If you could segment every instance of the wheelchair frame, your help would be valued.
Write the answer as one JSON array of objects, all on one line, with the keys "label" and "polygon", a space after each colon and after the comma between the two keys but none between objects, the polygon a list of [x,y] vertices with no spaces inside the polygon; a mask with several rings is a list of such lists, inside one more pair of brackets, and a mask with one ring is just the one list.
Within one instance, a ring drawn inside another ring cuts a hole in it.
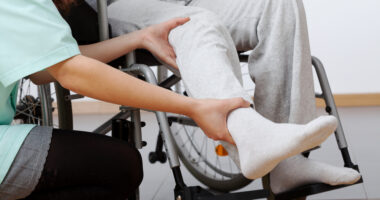
[{"label": "wheelchair frame", "polygon": [[[215,195],[208,191],[198,186],[190,187],[186,186],[181,173],[179,158],[166,113],[162,112],[155,112],[159,124],[160,132],[166,151],[166,152],[176,185],[174,189],[174,196],[175,200],[204,200],[223,199],[228,200],[237,199],[241,200],[248,199],[264,198],[267,197],[271,199],[293,199],[345,187],[345,185],[337,186],[331,186],[324,184],[314,184],[306,185],[278,195],[271,194],[269,188],[268,176],[263,178],[264,189],[252,191],[235,193],[230,193],[219,195]],[[112,129],[113,135],[118,133],[129,132],[129,140],[137,149],[141,149],[145,144],[142,140],[141,128],[143,125],[140,118],[140,109],[122,106],[120,106],[121,112],[117,114],[94,131],[94,132],[104,134]],[[312,57],[312,64],[315,68],[322,91],[323,92],[315,97],[324,99],[326,106],[326,110],[330,115],[334,115],[338,120],[338,126],[335,132],[336,140],[344,162],[344,166],[359,170],[358,166],[353,163],[350,156],[347,143],[339,116],[322,62],[317,57]],[[168,89],[182,79],[179,76],[173,75],[159,83],[158,82],[151,68],[143,64],[136,64],[134,51],[127,55],[127,67],[120,70],[136,75],[143,76],[145,80],[151,84],[160,86]],[[109,39],[109,33],[107,9],[107,2],[104,0],[97,0],[98,11],[99,31],[101,41]],[[132,124],[128,124],[127,129],[119,128],[125,126],[120,126],[121,122],[116,120],[121,118],[125,119],[131,117]],[[139,193],[137,189],[135,196],[128,199],[139,199]],[[241,55],[241,61],[247,61],[247,56]],[[361,178],[356,184],[364,182]]]}]

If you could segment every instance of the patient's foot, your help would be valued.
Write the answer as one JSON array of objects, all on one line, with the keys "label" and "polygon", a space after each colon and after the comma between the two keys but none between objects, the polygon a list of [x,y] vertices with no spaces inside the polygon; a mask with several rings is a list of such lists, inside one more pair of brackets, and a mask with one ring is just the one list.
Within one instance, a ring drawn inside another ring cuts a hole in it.
[{"label": "patient's foot", "polygon": [[356,182],[361,178],[360,174],[356,171],[350,168],[338,167],[333,166],[323,163],[311,160],[306,158],[301,155],[297,155],[281,162],[270,174],[270,182],[271,190],[276,194],[289,190],[302,185],[314,183],[323,183],[331,185],[352,184]]},{"label": "patient's foot", "polygon": [[323,142],[335,129],[337,125],[337,121],[335,117],[331,116],[323,116],[316,119],[305,125],[287,124],[280,124],[271,122],[263,117],[254,110],[249,108],[241,108],[232,112],[228,118],[228,128],[237,146],[240,162],[241,170],[244,176],[250,179],[256,179],[262,177],[273,169],[281,161],[285,159],[317,146]]}]

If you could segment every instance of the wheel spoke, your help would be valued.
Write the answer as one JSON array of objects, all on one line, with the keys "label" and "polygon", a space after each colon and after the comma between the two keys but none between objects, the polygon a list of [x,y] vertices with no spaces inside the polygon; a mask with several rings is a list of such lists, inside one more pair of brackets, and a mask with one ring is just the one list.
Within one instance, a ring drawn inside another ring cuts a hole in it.
[{"label": "wheel spoke", "polygon": [[[225,185],[220,188],[228,188],[235,189],[243,186],[249,183],[241,174],[239,169],[234,163],[229,156],[219,156],[216,151],[217,141],[213,141],[204,134],[199,127],[195,126],[191,120],[178,114],[178,120],[173,121],[172,129],[177,131],[174,134],[175,143],[178,147],[180,158],[193,175],[202,182],[212,188],[217,189],[219,183]],[[177,88],[176,91],[184,91]],[[220,189],[224,191],[229,189]],[[190,144],[190,147],[186,146]]]},{"label": "wheel spoke", "polygon": [[21,111],[18,111],[18,112],[27,116],[33,119],[40,120],[40,119],[31,114]]}]

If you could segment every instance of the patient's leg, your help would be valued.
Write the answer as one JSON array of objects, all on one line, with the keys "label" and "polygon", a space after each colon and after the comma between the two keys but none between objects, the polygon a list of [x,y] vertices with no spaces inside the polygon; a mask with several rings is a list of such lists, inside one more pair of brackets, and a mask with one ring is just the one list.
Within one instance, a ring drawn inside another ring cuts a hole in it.
[{"label": "patient's leg", "polygon": [[[215,0],[196,0],[194,5],[211,10],[219,15],[231,34],[235,44],[240,50],[254,49],[250,55],[249,66],[251,74],[256,83],[255,98],[255,105],[258,112],[269,119],[278,122],[304,124],[315,118],[316,114],[314,91],[309,43],[306,20],[302,1],[298,0],[218,0],[218,5],[229,5],[225,7],[215,5]],[[306,159],[298,155],[280,163],[271,173],[271,185],[274,192],[278,193],[303,184],[321,182],[333,185],[355,183],[360,177],[359,173],[349,168],[337,167]]]},{"label": "patient's leg", "polygon": [[316,113],[311,58],[306,18],[301,0],[194,0],[193,6],[201,7],[214,12],[226,27],[237,49],[242,50],[252,50],[249,56],[249,68],[250,74],[255,83],[255,88],[254,99],[256,110],[265,117],[275,122],[288,123],[305,123],[315,118]]},{"label": "patient's leg", "polygon": [[[180,68],[181,74],[188,93],[192,96],[198,98],[226,98],[239,96],[249,99],[239,80],[241,77],[240,66],[234,46],[228,32],[216,17],[211,13],[204,11],[192,16],[190,22],[172,31],[169,38],[177,54],[177,61]],[[318,145],[328,137],[336,127],[336,119],[333,117],[321,117],[305,125],[277,124],[266,119],[251,108],[234,110],[228,117],[228,127],[236,143],[239,150],[240,164],[243,174],[247,177],[252,179],[261,177],[274,168],[281,160],[299,153],[310,148]]]},{"label": "patient's leg", "polygon": [[[177,60],[187,92],[192,96],[198,98],[217,98],[240,97],[250,100],[249,96],[244,90],[241,84],[241,77],[240,66],[233,41],[224,26],[214,14],[203,9],[170,5],[162,2],[146,1],[141,5],[140,1],[129,0],[116,2],[109,7],[109,14],[113,19],[122,16],[129,20],[134,19],[136,23],[142,27],[169,19],[176,16],[191,16],[190,22],[172,31],[169,38],[177,54]],[[271,170],[282,160],[286,158],[318,145],[330,135],[337,124],[335,118],[325,117],[317,119],[306,125],[276,124],[262,117],[254,109],[238,109],[230,114],[228,121],[228,127],[238,146],[242,173],[249,178],[259,178]]]}]

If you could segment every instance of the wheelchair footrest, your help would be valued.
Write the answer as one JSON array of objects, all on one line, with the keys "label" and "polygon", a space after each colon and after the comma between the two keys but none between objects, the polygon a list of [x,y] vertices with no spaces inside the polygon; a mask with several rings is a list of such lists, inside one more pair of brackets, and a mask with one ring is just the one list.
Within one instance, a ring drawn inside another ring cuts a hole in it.
[{"label": "wheelchair footrest", "polygon": [[198,186],[193,186],[195,187],[187,187],[181,191],[176,191],[175,198],[175,200],[250,200],[254,199],[265,198],[269,196],[269,191],[265,190],[258,190],[243,192],[232,193],[220,194],[214,194],[209,191]]},{"label": "wheelchair footrest", "polygon": [[361,178],[360,180],[353,184],[349,185],[343,185],[333,186],[321,183],[314,184],[310,184],[302,186],[286,192],[275,195],[275,199],[277,200],[288,199],[293,199],[307,196],[320,193],[329,191],[345,187],[351,186],[356,184],[363,183],[363,179]]}]

